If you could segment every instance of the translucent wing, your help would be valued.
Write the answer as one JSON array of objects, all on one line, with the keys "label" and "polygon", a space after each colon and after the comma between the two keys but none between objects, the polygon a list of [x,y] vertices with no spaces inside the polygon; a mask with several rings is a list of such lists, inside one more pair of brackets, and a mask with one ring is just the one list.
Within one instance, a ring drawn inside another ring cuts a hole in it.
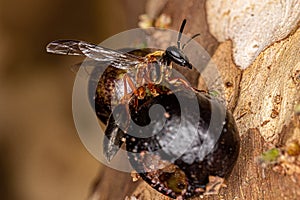
[{"label": "translucent wing", "polygon": [[80,55],[84,56],[84,55],[81,50],[80,50],[78,45],[80,42],[81,41],[71,40],[57,40],[48,44],[46,48],[47,52],[56,54],[67,55]]},{"label": "translucent wing", "polygon": [[56,54],[67,55],[76,55],[87,56],[87,57],[100,62],[106,62],[112,65],[117,68],[123,69],[127,69],[145,61],[145,58],[126,53],[119,51],[110,49],[93,44],[82,41],[72,40],[57,40],[48,44],[46,48],[47,52]]}]

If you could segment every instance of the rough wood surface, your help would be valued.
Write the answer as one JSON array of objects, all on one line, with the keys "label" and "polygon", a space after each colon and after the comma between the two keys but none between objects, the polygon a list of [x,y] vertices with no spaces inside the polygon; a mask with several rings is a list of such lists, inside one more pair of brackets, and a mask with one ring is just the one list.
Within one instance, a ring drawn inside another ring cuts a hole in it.
[{"label": "rough wood surface", "polygon": [[[211,81],[209,78],[205,85],[211,85],[212,89],[216,90],[223,91],[226,102],[227,107],[232,113],[236,106],[238,98],[239,92],[239,88],[242,75],[242,71],[238,68],[234,64],[232,56],[230,52],[232,51],[232,46],[231,41],[227,41],[220,44],[212,57],[211,61],[208,64],[207,68],[209,68],[209,65],[213,65],[216,66],[219,73],[218,79],[222,79],[217,81],[213,79]],[[203,82],[202,84],[203,78],[199,77],[198,88],[202,88]],[[211,74],[206,74],[209,76]],[[220,84],[222,85],[217,85]]]},{"label": "rough wood surface", "polygon": [[258,128],[265,140],[271,143],[276,144],[279,139],[279,134],[282,130],[284,125],[288,124],[291,119],[295,105],[300,98],[299,87],[300,85],[297,76],[300,69],[300,28],[294,34],[284,40],[273,45],[261,53],[259,56],[251,66],[243,72],[240,87],[240,91],[238,103],[234,113],[238,124],[240,124],[240,131],[243,135],[249,128]]},{"label": "rough wood surface", "polygon": [[[251,199],[255,200],[260,199],[272,200],[283,199],[300,199],[300,194],[299,192],[300,184],[297,179],[274,172],[271,168],[262,169],[256,161],[256,157],[266,150],[277,145],[283,145],[288,138],[287,130],[293,131],[295,128],[299,128],[299,123],[295,126],[290,126],[294,110],[294,106],[300,102],[300,95],[299,91],[300,85],[300,29],[286,39],[274,44],[261,53],[252,65],[244,71],[238,70],[232,60],[231,41],[221,43],[215,52],[216,42],[207,31],[207,27],[205,24],[205,16],[204,1],[183,1],[175,0],[165,4],[162,12],[170,15],[173,21],[172,28],[176,30],[184,17],[193,23],[186,26],[189,33],[197,33],[203,26],[205,30],[201,35],[201,39],[197,40],[211,53],[215,53],[212,60],[218,67],[222,79],[224,83],[225,95],[227,103],[229,109],[233,111],[241,136],[241,146],[239,158],[232,174],[227,181],[227,188],[223,188],[218,195],[193,199]],[[135,196],[140,200],[163,199],[170,199],[157,192],[142,181],[138,183],[132,182],[129,174],[120,176],[116,179],[116,172],[112,173],[110,169],[105,169],[100,172],[100,177],[97,184],[92,193],[108,193],[103,196],[91,195],[93,200],[106,199],[122,199],[126,196]],[[130,193],[134,187],[134,192]],[[116,192],[120,192],[117,196]]]},{"label": "rough wood surface", "polygon": [[121,199],[125,199],[126,196],[131,194],[135,189],[138,185],[140,181],[136,182],[133,182],[131,177],[129,173],[117,171],[108,167],[102,166],[98,176],[95,181],[92,185],[92,190],[90,194],[88,199],[91,200],[106,200]]}]

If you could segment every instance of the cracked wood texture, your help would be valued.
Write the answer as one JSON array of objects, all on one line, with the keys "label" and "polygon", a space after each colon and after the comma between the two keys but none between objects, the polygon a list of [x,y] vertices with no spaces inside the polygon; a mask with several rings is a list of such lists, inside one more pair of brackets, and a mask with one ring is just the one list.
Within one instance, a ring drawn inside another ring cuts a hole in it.
[{"label": "cracked wood texture", "polygon": [[[270,168],[263,169],[257,164],[256,159],[263,152],[272,147],[284,145],[294,130],[299,129],[299,117],[294,115],[294,108],[300,101],[300,28],[283,40],[272,45],[261,53],[250,67],[243,71],[239,70],[232,61],[232,50],[230,40],[220,44],[209,34],[206,22],[204,1],[188,0],[174,0],[172,1],[165,1],[156,8],[149,1],[147,6],[152,8],[152,12],[156,15],[163,13],[170,15],[173,22],[170,28],[177,30],[183,18],[187,18],[188,22],[185,31],[192,34],[200,32],[201,36],[197,40],[212,56],[212,60],[217,66],[224,84],[225,94],[228,109],[233,112],[241,137],[241,143],[240,154],[236,165],[231,175],[226,182],[227,187],[222,189],[218,195],[198,197],[192,199],[229,199],[253,200],[262,199],[268,200],[287,199],[300,199],[300,184],[299,179],[277,173]],[[89,200],[116,199],[123,199],[127,196],[136,196],[139,200],[170,199],[162,195],[142,181],[133,183],[129,174],[106,168],[100,172],[90,196]],[[192,73],[190,77],[192,83],[197,83],[196,78]]]}]

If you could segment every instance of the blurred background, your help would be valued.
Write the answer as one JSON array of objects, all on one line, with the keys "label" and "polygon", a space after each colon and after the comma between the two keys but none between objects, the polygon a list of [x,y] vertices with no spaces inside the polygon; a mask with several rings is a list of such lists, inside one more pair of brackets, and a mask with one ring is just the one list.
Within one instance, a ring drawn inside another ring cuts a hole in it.
[{"label": "blurred background", "polygon": [[137,27],[138,17],[143,11],[145,1],[135,0],[112,0],[108,1],[92,0],[85,1],[63,0],[29,0],[25,1],[17,0],[0,0],[0,199],[21,200],[46,200],[50,199],[79,200],[86,199],[96,176],[103,166],[89,154],[80,141],[75,128],[72,117],[72,89],[75,75],[69,68],[74,64],[80,62],[82,58],[46,54],[45,48],[48,43],[56,39],[79,39],[92,42],[96,44],[113,35],[131,28]]}]

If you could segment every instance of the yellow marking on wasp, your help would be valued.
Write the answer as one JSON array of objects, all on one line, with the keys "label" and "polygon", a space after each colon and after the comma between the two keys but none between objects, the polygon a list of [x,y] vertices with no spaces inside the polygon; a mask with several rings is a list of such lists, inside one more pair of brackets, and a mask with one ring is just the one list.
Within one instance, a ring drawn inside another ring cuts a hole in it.
[{"label": "yellow marking on wasp", "polygon": [[152,53],[147,54],[146,57],[148,58],[157,57],[161,57],[164,53],[165,52],[161,50],[157,50],[159,51],[156,51]]}]

